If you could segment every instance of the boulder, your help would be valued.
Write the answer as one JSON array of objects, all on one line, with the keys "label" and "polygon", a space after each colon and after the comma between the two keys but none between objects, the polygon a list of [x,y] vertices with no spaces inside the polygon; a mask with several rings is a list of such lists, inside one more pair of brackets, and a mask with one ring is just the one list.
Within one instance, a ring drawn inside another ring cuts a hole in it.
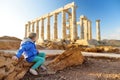
[{"label": "boulder", "polygon": [[29,68],[32,64],[25,61],[23,57],[18,60],[20,61],[16,61],[12,60],[12,56],[16,55],[14,54],[8,53],[0,52],[0,80],[18,80],[22,78],[28,70]]},{"label": "boulder", "polygon": [[83,51],[88,52],[103,52],[105,50],[102,48],[96,47],[92,47],[90,48],[85,48],[85,50]]},{"label": "boulder", "polygon": [[19,48],[21,41],[21,40],[15,37],[5,36],[1,37],[0,38],[0,49],[3,50],[14,50]]},{"label": "boulder", "polygon": [[47,42],[49,43],[45,46],[49,49],[59,49],[64,50],[65,49],[64,44],[65,46],[65,43],[59,42]]},{"label": "boulder", "polygon": [[80,65],[84,62],[84,58],[82,54],[81,53],[80,49],[78,48],[71,48],[67,50],[55,58],[52,62],[47,65],[48,69],[49,72],[47,73],[52,72],[54,72],[55,73],[60,70],[64,70],[63,69],[71,66]]},{"label": "boulder", "polygon": [[106,46],[108,47],[104,47],[104,51],[106,52],[113,53],[119,53],[120,51],[119,49],[111,46]]}]

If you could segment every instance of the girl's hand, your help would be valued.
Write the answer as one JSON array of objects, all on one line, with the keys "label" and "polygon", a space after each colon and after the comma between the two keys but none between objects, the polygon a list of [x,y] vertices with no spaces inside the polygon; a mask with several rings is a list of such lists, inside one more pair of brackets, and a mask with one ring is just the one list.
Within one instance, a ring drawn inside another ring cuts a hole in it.
[{"label": "girl's hand", "polygon": [[13,56],[12,59],[16,61],[18,61],[18,58],[15,56]]}]

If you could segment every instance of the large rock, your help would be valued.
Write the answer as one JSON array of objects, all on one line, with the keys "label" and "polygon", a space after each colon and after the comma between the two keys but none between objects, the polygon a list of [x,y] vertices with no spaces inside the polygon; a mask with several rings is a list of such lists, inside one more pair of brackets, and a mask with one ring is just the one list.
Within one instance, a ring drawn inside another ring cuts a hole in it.
[{"label": "large rock", "polygon": [[12,50],[10,49],[14,50],[19,48],[21,41],[21,40],[15,37],[5,36],[1,37],[0,38],[0,49],[3,50]]},{"label": "large rock", "polygon": [[85,48],[85,50],[83,51],[88,52],[98,52],[103,53],[101,52],[112,53],[120,53],[120,49],[115,47],[109,46],[100,46],[96,47],[91,47]]},{"label": "large rock", "polygon": [[90,48],[85,48],[85,50],[83,51],[88,52],[104,52],[104,48],[94,47]]},{"label": "large rock", "polygon": [[32,64],[28,63],[22,58],[18,61],[16,61],[12,60],[12,56],[15,54],[8,53],[0,52],[0,80],[18,80],[22,78],[28,70],[29,68]]},{"label": "large rock", "polygon": [[105,52],[114,53],[119,53],[120,51],[119,49],[111,46],[105,46],[103,47]]},{"label": "large rock", "polygon": [[48,67],[48,71],[56,73],[57,71],[62,70],[67,67],[73,66],[76,65],[80,65],[84,62],[84,58],[82,54],[81,53],[80,49],[78,48],[71,48],[67,50],[60,55],[55,58],[52,62],[47,65]]},{"label": "large rock", "polygon": [[20,47],[20,43],[22,42],[18,41],[12,41],[6,40],[8,41],[0,41],[0,49],[3,50],[15,50],[19,48]]},{"label": "large rock", "polygon": [[48,49],[59,49],[64,50],[65,48],[65,43],[61,42],[48,42],[46,46]]}]

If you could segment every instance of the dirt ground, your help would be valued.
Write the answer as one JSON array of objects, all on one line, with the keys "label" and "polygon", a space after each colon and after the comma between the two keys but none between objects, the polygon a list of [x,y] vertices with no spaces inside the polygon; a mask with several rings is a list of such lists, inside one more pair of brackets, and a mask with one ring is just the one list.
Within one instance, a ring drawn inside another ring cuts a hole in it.
[{"label": "dirt ground", "polygon": [[60,71],[55,74],[42,74],[42,70],[40,73],[40,70],[38,70],[40,74],[39,76],[34,76],[29,73],[29,72],[20,80],[120,80],[120,60],[103,59],[88,58],[87,58],[86,62],[82,65],[70,67],[65,69],[62,71]]}]

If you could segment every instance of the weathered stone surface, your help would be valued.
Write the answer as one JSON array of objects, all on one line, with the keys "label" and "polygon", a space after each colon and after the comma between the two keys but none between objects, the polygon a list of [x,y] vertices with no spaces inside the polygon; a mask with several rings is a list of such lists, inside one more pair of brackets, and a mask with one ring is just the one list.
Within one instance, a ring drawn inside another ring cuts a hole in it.
[{"label": "weathered stone surface", "polygon": [[45,46],[49,49],[59,49],[64,50],[66,45],[66,43],[62,41],[56,42],[50,42],[52,41],[44,43],[47,44]]},{"label": "weathered stone surface", "polygon": [[98,47],[95,47],[85,48],[85,50],[83,51],[88,52],[100,52],[103,53],[101,52],[114,53],[120,53],[120,49],[114,47],[108,46],[102,46]]},{"label": "weathered stone surface", "polygon": [[53,71],[51,72],[56,72],[60,70],[62,70],[67,67],[75,65],[79,65],[83,63],[84,61],[84,57],[82,55],[80,50],[78,49],[80,48],[69,48],[71,49],[67,50],[63,53],[55,58],[52,62],[47,65],[48,66],[48,70]]},{"label": "weathered stone surface", "polygon": [[18,80],[22,78],[28,70],[29,68],[32,64],[26,62],[23,58],[23,57],[18,61],[16,61],[12,60],[12,56],[15,54],[6,53],[2,52],[0,52],[0,80]]},{"label": "weathered stone surface", "polygon": [[0,49],[3,50],[13,49],[14,50],[19,48],[21,40],[15,37],[5,36],[1,37],[0,38]]},{"label": "weathered stone surface", "polygon": [[117,48],[110,46],[106,46],[108,47],[104,47],[104,51],[107,52],[115,53],[119,53],[120,50]]},{"label": "weathered stone surface", "polygon": [[99,48],[95,47],[93,48],[85,48],[85,52],[103,52],[105,50],[103,48]]}]

